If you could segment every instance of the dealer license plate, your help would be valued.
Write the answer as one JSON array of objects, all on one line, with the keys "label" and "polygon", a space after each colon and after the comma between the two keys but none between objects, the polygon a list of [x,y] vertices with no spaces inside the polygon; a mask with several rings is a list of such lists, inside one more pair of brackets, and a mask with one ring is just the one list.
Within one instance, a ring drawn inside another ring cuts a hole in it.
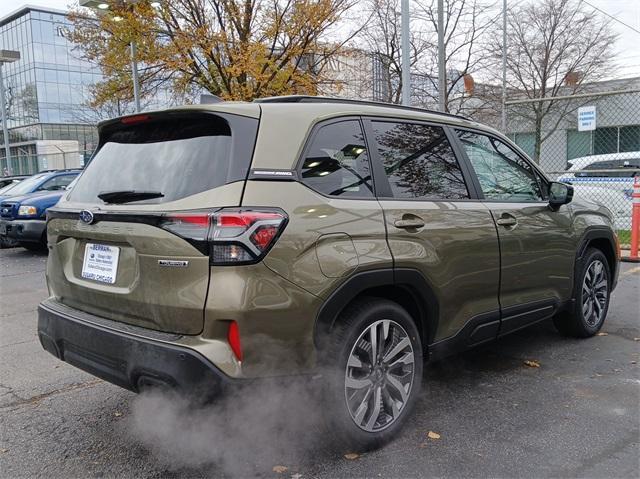
[{"label": "dealer license plate", "polygon": [[119,253],[119,248],[111,246],[99,244],[87,243],[85,247],[84,259],[82,269],[82,277],[86,279],[112,284],[116,281]]}]

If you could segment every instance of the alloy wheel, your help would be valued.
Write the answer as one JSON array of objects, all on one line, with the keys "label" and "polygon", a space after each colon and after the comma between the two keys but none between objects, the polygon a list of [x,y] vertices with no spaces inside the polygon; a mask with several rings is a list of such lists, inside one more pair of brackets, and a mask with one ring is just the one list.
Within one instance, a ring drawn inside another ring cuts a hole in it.
[{"label": "alloy wheel", "polygon": [[415,369],[413,345],[406,330],[395,321],[385,319],[374,322],[361,333],[350,352],[345,372],[345,397],[350,416],[358,427],[368,432],[377,432],[387,428],[399,418],[409,399],[414,380]]},{"label": "alloy wheel", "polygon": [[608,283],[604,264],[599,260],[595,259],[588,267],[584,277],[582,288],[582,306],[583,318],[590,327],[596,326],[603,318],[608,296]]}]

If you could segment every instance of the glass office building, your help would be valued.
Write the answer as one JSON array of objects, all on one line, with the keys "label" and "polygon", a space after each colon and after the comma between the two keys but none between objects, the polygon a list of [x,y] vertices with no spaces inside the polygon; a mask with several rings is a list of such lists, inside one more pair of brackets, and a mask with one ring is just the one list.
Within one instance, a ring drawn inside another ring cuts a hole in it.
[{"label": "glass office building", "polygon": [[[67,39],[70,26],[64,11],[38,7],[25,6],[0,19],[0,49],[20,51],[20,61],[3,65],[12,168],[14,173],[32,173],[46,169],[80,167],[96,146],[97,141],[94,114],[84,105],[89,98],[89,87],[102,79],[100,68],[83,60]],[[4,143],[0,140],[0,176],[6,167]]]}]

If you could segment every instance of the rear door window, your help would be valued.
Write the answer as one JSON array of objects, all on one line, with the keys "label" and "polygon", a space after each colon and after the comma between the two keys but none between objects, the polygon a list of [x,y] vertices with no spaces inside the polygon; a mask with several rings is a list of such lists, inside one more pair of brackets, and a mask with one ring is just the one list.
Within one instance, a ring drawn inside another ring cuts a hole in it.
[{"label": "rear door window", "polygon": [[372,125],[381,158],[394,198],[423,199],[462,199],[469,198],[469,194],[460,165],[442,127],[411,123],[373,121]]},{"label": "rear door window", "polygon": [[258,124],[258,120],[232,115],[194,114],[177,116],[163,116],[146,120],[133,124],[116,123],[105,126],[101,134],[101,146],[72,190],[69,199],[73,201],[103,203],[97,196],[104,192],[129,191],[159,192],[164,196],[143,200],[136,203],[162,203],[176,200],[246,178],[250,164]]},{"label": "rear door window", "polygon": [[364,198],[373,197],[372,180],[369,159],[361,126],[359,120],[346,120],[321,126],[313,137],[310,145],[306,152],[300,171],[302,182],[311,188],[323,194],[330,196]]}]

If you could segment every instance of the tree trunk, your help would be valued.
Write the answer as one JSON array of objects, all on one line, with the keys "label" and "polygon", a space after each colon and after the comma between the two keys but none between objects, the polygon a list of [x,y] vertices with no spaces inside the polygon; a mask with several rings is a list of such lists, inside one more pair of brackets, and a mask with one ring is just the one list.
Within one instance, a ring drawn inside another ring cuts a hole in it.
[{"label": "tree trunk", "polygon": [[535,125],[535,142],[534,161],[538,164],[540,164],[540,158],[542,142],[542,116],[536,114]]}]

